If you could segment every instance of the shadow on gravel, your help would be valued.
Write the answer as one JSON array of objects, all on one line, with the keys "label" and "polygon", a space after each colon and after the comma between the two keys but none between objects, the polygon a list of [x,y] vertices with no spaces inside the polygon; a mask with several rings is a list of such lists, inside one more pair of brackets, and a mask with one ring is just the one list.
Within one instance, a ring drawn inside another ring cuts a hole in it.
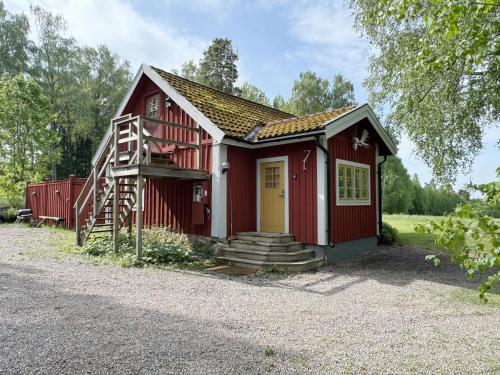
[{"label": "shadow on gravel", "polygon": [[[425,260],[425,256],[429,254],[429,251],[411,247],[391,246],[382,246],[373,252],[351,260],[325,266],[318,270],[309,272],[322,276],[319,280],[301,285],[294,283],[283,282],[294,275],[279,273],[269,273],[262,275],[238,277],[231,276],[231,280],[256,286],[273,287],[288,289],[329,296],[348,289],[352,286],[362,283],[368,280],[375,280],[380,283],[398,286],[406,286],[418,280],[426,281],[469,289],[477,289],[480,279],[470,280],[466,279],[464,271],[458,265],[450,263],[447,257],[443,256],[440,266],[436,267],[430,262]],[[199,272],[199,277],[218,278],[228,278],[223,275],[211,274],[207,272]]]},{"label": "shadow on gravel", "polygon": [[233,323],[216,322],[209,316],[201,320],[195,320],[186,315],[165,314],[139,307],[129,306],[102,296],[67,292],[58,280],[51,280],[46,272],[43,280],[37,280],[29,268],[0,265],[0,374],[191,374],[218,374],[222,365],[226,373],[266,373],[267,367],[286,359],[295,358],[299,353],[281,353],[280,357],[267,358],[264,353],[265,348],[235,337]]}]

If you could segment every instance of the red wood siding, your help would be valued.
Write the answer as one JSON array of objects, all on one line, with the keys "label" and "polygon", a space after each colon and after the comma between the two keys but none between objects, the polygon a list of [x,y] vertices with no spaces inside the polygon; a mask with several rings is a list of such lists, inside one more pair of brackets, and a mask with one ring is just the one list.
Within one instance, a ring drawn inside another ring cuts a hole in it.
[{"label": "red wood siding", "polygon": [[78,196],[86,180],[82,178],[74,178],[73,176],[66,180],[51,181],[47,180],[41,183],[28,183],[26,190],[26,208],[33,209],[33,216],[36,220],[41,216],[46,216],[64,218],[62,226],[69,229],[74,228],[75,222],[75,211],[73,207]]},{"label": "red wood siding", "polygon": [[238,147],[228,146],[227,153],[228,162],[230,163],[230,170],[228,173],[227,210],[227,223],[228,221],[227,233],[231,235],[231,213],[232,211],[233,233],[256,230],[256,161],[254,151]]},{"label": "red wood siding", "polygon": [[[144,218],[144,226],[168,226],[186,233],[210,236],[210,218],[205,217],[205,225],[192,225],[193,217],[193,181],[183,181],[168,179],[156,178],[147,180],[145,187]],[[132,113],[134,115],[146,115],[146,99],[153,95],[159,95],[159,101],[160,119],[166,121],[190,127],[197,127],[196,122],[173,101],[170,108],[166,108],[165,103],[166,95],[148,77],[143,77],[122,114]],[[171,154],[174,164],[182,168],[192,169],[196,168],[197,159],[196,150],[170,145],[164,145],[158,143],[153,146],[153,152]],[[196,133],[181,129],[154,125],[146,122],[145,127],[154,135],[178,141],[194,143]],[[203,149],[202,154],[202,170],[211,171],[212,155],[212,140],[209,134],[202,130]],[[204,189],[209,191],[204,203],[210,205],[210,181],[204,181]]]},{"label": "red wood siding", "polygon": [[[288,156],[289,216],[289,232],[295,235],[297,241],[313,244],[317,242],[317,214],[316,161],[316,147],[314,142],[310,141],[256,149],[245,149],[232,146],[228,146],[228,160],[230,164],[230,173],[228,179],[228,233],[230,233],[230,227],[231,203],[233,215],[233,232],[244,231],[256,231],[256,188],[256,165],[257,159],[282,156]],[[303,161],[306,155],[305,150],[310,150],[311,152],[306,163],[306,170],[303,169]],[[230,188],[233,202],[229,202],[229,190]]]},{"label": "red wood siding", "polygon": [[[157,178],[148,180],[145,186],[145,199],[144,222],[144,226],[161,226],[170,227],[174,229],[185,233],[206,236],[210,236],[210,218],[205,216],[205,225],[193,225],[193,209],[192,205],[193,195],[193,181]],[[203,182],[203,187],[208,193],[203,202],[210,204],[210,197],[211,185],[209,180]]]},{"label": "red wood siding", "polygon": [[[129,102],[124,109],[123,114],[131,113],[134,115],[146,115],[146,104],[147,98],[155,95],[159,95],[159,99],[160,119],[162,120],[189,127],[197,127],[197,123],[183,110],[176,103],[172,102],[170,109],[165,106],[166,95],[148,77],[143,77],[137,87]],[[181,147],[173,145],[164,145],[160,143],[155,143],[152,148],[153,152],[162,153],[172,153],[174,163],[183,168],[193,169],[196,168],[196,150]],[[153,135],[181,142],[194,142],[197,133],[181,129],[156,125],[146,121],[145,126]],[[203,150],[203,159],[202,168],[209,171],[211,170],[211,148],[212,140],[209,134],[202,130]]]},{"label": "red wood siding", "polygon": [[[356,151],[353,150],[352,144],[352,140],[355,135],[359,137],[362,131],[362,126],[359,127],[352,127],[329,139],[328,146],[330,155],[331,181],[332,225],[333,241],[336,243],[374,236],[376,235],[376,154],[374,143],[371,141],[371,148],[361,148]],[[371,204],[364,206],[337,206],[336,201],[336,159],[348,160],[370,165],[370,188]]]}]

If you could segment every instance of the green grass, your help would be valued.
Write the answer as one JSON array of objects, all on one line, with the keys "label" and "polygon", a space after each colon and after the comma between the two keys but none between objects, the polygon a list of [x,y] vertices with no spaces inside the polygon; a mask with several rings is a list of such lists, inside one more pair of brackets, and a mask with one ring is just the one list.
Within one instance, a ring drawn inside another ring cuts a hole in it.
[{"label": "green grass", "polygon": [[417,224],[426,224],[433,220],[438,220],[443,217],[437,216],[402,215],[393,215],[383,214],[383,221],[389,224],[398,230],[398,235],[396,241],[397,244],[422,248],[432,250],[436,250],[437,246],[435,243],[435,235],[426,233],[417,233],[414,229]]}]

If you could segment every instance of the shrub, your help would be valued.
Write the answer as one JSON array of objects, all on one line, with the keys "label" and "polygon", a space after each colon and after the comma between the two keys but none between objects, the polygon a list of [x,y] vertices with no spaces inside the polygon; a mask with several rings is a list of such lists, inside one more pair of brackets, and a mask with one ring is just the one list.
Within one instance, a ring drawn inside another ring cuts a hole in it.
[{"label": "shrub", "polygon": [[[194,261],[192,245],[186,235],[163,227],[156,227],[143,230],[143,255],[141,262],[153,264],[188,264]],[[135,236],[133,233],[130,239],[125,231],[120,231],[118,238],[119,247],[117,255],[113,251],[113,241],[111,235],[96,237],[89,240],[85,243],[82,249],[82,253],[94,256],[117,256],[122,260],[123,265],[130,265],[135,263]]]},{"label": "shrub", "polygon": [[382,230],[379,236],[378,241],[379,244],[387,245],[391,245],[395,243],[397,236],[397,231],[394,227],[384,222],[382,224]]}]

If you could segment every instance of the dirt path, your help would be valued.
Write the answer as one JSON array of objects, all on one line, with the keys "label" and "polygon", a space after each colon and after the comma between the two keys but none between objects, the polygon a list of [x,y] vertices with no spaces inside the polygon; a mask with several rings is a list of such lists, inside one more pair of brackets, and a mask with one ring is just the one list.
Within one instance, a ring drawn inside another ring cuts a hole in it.
[{"label": "dirt path", "polygon": [[96,266],[80,257],[61,257],[50,245],[51,232],[44,229],[30,229],[0,225],[0,374],[338,374],[404,374],[455,374],[498,373],[500,369],[500,311],[497,305],[485,306],[474,303],[475,285],[466,282],[461,271],[453,266],[445,265],[437,269],[423,261],[424,253],[418,250],[398,247],[382,248],[375,253],[358,261],[323,268],[319,271],[290,276],[276,275],[232,277],[206,272],[125,268],[109,265]]}]

